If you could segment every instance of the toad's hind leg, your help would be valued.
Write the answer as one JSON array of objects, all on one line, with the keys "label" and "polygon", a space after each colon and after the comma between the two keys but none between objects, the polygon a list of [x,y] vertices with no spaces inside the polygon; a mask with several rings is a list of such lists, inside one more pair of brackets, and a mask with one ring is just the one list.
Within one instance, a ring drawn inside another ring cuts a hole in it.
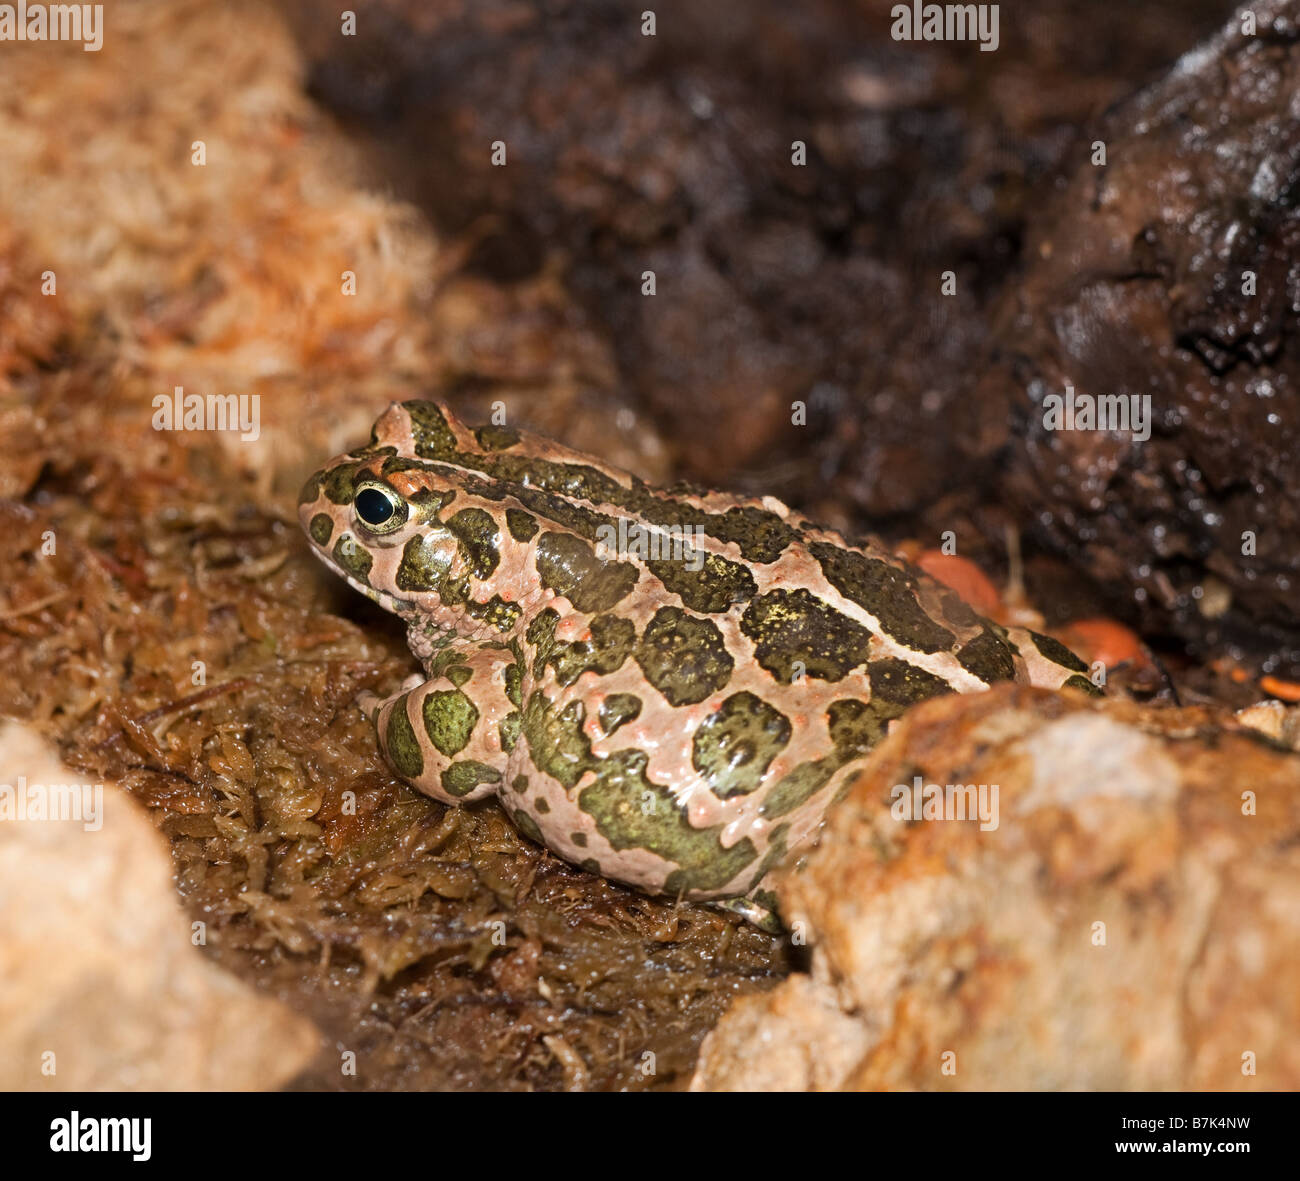
[{"label": "toad's hind leg", "polygon": [[470,802],[494,794],[502,782],[509,756],[517,740],[520,722],[515,660],[509,651],[493,646],[465,646],[439,652],[434,676],[408,678],[400,692],[385,700],[368,691],[358,697],[358,704],[375,725],[380,748],[395,772],[417,790],[448,803]]},{"label": "toad's hind leg", "polygon": [[776,910],[776,897],[771,891],[759,888],[754,890],[748,895],[741,897],[715,901],[708,904],[721,911],[737,915],[763,931],[773,934],[779,934],[785,929]]}]

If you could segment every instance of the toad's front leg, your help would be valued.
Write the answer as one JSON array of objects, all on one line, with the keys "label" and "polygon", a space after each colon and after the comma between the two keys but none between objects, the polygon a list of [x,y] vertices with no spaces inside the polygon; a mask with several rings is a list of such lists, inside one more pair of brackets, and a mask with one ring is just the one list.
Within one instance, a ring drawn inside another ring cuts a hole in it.
[{"label": "toad's front leg", "polygon": [[484,798],[498,791],[509,756],[519,736],[518,669],[513,653],[496,645],[446,648],[433,659],[430,677],[384,700],[372,693],[363,693],[357,702],[375,725],[381,750],[396,773],[418,790],[445,803],[460,803]]}]

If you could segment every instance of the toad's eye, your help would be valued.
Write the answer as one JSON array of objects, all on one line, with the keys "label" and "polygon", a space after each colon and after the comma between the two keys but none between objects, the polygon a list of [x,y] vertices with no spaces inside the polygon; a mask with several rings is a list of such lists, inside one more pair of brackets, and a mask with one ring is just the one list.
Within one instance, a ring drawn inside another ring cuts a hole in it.
[{"label": "toad's eye", "polygon": [[354,499],[354,508],[359,521],[373,532],[381,533],[391,532],[405,523],[408,515],[407,504],[391,489],[381,484],[366,484],[358,490]]}]

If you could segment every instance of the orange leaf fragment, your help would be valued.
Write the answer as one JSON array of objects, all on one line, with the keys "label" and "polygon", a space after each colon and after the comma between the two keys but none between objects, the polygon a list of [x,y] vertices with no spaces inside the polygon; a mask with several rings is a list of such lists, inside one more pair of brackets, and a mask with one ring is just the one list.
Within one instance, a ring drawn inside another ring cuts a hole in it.
[{"label": "orange leaf fragment", "polygon": [[1260,678],[1259,685],[1262,690],[1272,696],[1289,703],[1300,703],[1300,683],[1285,680],[1269,675]]},{"label": "orange leaf fragment", "polygon": [[1113,620],[1104,618],[1092,618],[1073,621],[1061,630],[1068,646],[1079,652],[1088,663],[1101,662],[1109,669],[1129,662],[1141,663],[1144,659],[1140,640],[1132,630]]},{"label": "orange leaf fragment", "polygon": [[923,552],[916,561],[917,565],[933,578],[954,591],[967,603],[982,614],[988,615],[997,612],[1002,606],[1000,594],[986,574],[971,560],[955,555],[946,554],[938,550],[931,549]]}]

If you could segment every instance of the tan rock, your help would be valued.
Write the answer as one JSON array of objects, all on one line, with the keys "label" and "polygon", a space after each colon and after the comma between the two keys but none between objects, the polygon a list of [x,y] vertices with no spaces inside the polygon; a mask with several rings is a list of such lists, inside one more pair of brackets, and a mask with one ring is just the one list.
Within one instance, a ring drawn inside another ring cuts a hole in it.
[{"label": "tan rock", "polygon": [[726,1016],[727,1036],[706,1038],[691,1090],[802,1091],[834,1090],[870,1047],[873,1041],[866,1027],[842,1011],[832,990],[805,975],[795,975],[774,991],[738,999]]},{"label": "tan rock", "polygon": [[1263,700],[1236,711],[1235,717],[1241,725],[1259,731],[1275,741],[1293,750],[1300,751],[1300,706],[1287,706],[1277,700]]},{"label": "tan rock", "polygon": [[[1300,1047],[1293,1034],[1300,1016],[1300,759],[1196,710],[1162,711],[1006,686],[988,693],[930,701],[904,717],[833,812],[818,848],[775,881],[784,916],[813,946],[812,977],[793,977],[772,994],[734,1006],[704,1044],[694,1089],[1293,1089],[1300,1086]],[[958,792],[947,819],[900,819],[903,800],[914,801],[917,775],[921,785],[984,785],[985,820],[955,818]]]},{"label": "tan rock", "polygon": [[[43,740],[14,722],[0,728],[0,1030],[0,1090],[272,1090],[294,1076],[314,1055],[319,1040],[313,1025],[278,1002],[259,995],[212,963],[192,944],[192,927],[175,897],[167,848],[136,803],[114,785],[81,785]],[[62,798],[64,819],[32,818],[32,806],[53,813]],[[50,785],[71,785],[78,790],[54,792]]]}]

